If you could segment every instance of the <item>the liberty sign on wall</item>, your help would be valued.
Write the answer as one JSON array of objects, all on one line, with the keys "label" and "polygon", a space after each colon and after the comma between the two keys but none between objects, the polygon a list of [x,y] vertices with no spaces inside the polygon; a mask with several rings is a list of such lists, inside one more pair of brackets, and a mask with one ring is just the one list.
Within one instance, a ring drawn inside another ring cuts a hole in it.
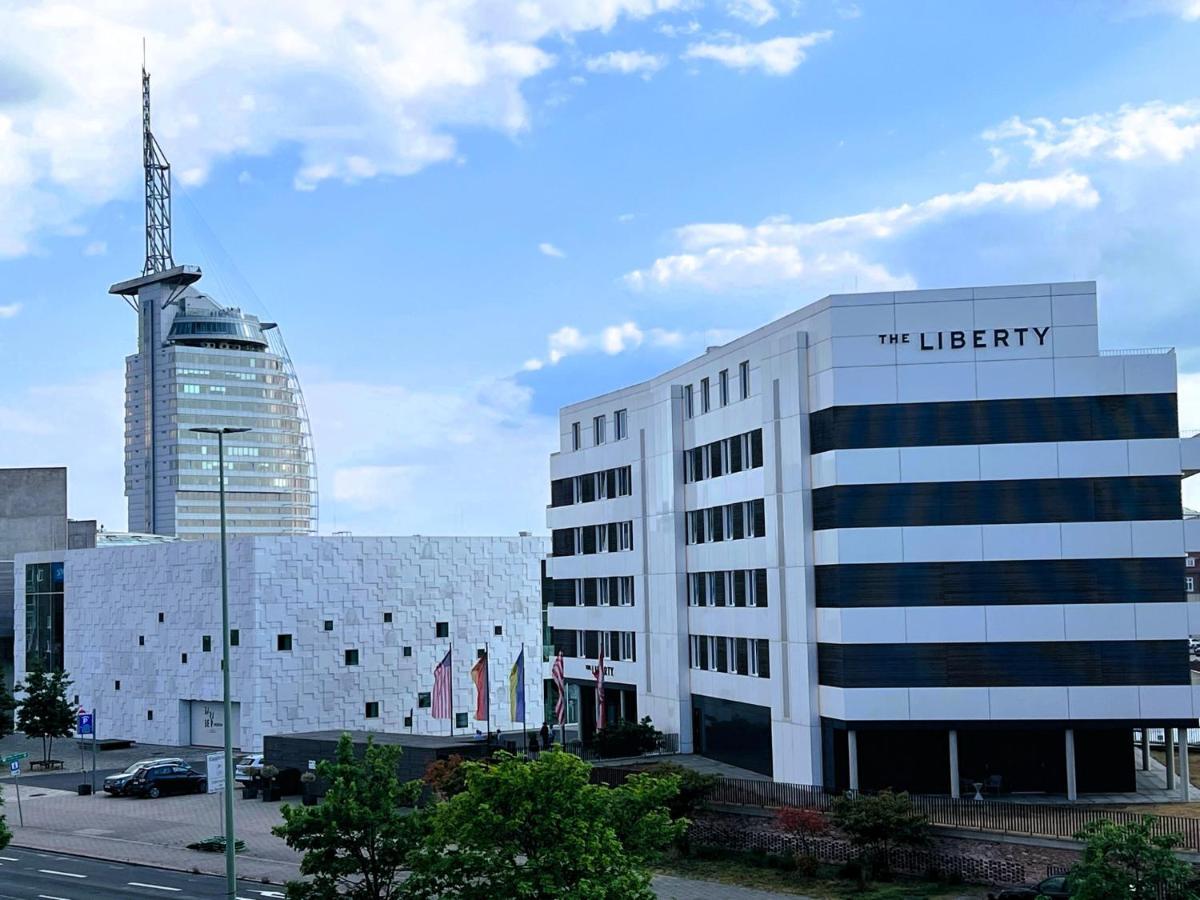
[{"label": "the liberty sign on wall", "polygon": [[1024,327],[944,331],[930,332],[878,334],[880,345],[907,344],[918,344],[921,351],[950,349],[955,350],[967,348],[982,349],[1005,347],[1043,346],[1051,326],[1037,327]]}]

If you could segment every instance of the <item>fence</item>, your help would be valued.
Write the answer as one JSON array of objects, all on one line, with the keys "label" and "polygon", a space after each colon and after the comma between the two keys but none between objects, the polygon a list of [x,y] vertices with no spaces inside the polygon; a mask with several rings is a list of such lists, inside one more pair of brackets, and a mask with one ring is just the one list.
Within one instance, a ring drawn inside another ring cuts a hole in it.
[{"label": "fence", "polygon": [[[678,754],[679,738],[678,734],[671,733],[659,735],[654,748],[628,757],[623,756],[618,758],[624,759],[631,758],[652,757]],[[586,744],[581,741],[567,741],[562,747],[565,751],[588,761],[601,760],[607,759],[600,755],[594,741]]]},{"label": "fence", "polygon": [[[1021,803],[993,800],[958,800],[943,796],[911,795],[912,805],[934,825],[984,833],[1071,839],[1090,821],[1107,820],[1121,824],[1139,822],[1145,813],[1109,809],[1088,805]],[[791,806],[828,811],[841,792],[819,786],[725,778],[720,778],[707,798],[710,804],[768,810]],[[1200,819],[1180,816],[1156,816],[1152,826],[1154,834],[1177,834],[1184,849],[1200,852]],[[592,774],[593,782],[619,784],[631,773],[628,769],[596,768]]]}]

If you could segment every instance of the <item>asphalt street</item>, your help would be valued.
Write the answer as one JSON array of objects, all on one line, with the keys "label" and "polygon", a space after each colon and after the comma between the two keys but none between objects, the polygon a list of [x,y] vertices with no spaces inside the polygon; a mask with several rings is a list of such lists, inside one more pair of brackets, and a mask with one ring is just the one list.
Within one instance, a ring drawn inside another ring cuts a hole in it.
[{"label": "asphalt street", "polygon": [[[226,896],[224,878],[190,874],[101,860],[44,853],[11,846],[0,851],[0,900],[132,900],[136,898],[174,898],[178,900],[212,900]],[[237,897],[241,900],[281,900],[285,895],[281,887],[256,883],[240,883]]]}]

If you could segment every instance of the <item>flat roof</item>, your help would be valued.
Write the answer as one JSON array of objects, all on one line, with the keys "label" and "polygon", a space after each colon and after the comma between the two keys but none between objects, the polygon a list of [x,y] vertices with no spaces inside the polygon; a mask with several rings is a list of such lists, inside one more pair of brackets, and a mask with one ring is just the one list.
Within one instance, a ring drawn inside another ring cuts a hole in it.
[{"label": "flat roof", "polygon": [[478,744],[482,745],[482,741],[467,735],[443,735],[439,736],[404,733],[353,731],[338,729],[286,734],[269,735],[263,739],[282,740],[327,741],[335,743],[345,734],[349,734],[355,744],[365,744],[369,738],[373,738],[376,744],[431,749],[454,748],[461,746]]},{"label": "flat roof", "polygon": [[167,270],[140,276],[135,278],[113,284],[109,289],[109,294],[128,295],[136,295],[141,288],[147,285],[165,281],[181,284],[191,284],[201,279],[202,273],[199,267],[195,266],[179,265]]}]

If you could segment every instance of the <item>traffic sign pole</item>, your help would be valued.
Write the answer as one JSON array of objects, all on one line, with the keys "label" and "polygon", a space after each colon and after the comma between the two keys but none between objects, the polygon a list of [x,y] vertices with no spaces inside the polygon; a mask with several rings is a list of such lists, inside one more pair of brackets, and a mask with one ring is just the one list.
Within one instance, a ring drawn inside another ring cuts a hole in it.
[{"label": "traffic sign pole", "polygon": [[17,801],[20,825],[23,829],[23,812],[19,787],[20,763],[18,759],[9,764],[13,774],[13,778]]},{"label": "traffic sign pole", "polygon": [[91,785],[92,792],[92,796],[96,797],[96,778],[97,756],[97,740],[96,717],[96,711],[93,707],[92,714],[92,751],[93,761]]}]

